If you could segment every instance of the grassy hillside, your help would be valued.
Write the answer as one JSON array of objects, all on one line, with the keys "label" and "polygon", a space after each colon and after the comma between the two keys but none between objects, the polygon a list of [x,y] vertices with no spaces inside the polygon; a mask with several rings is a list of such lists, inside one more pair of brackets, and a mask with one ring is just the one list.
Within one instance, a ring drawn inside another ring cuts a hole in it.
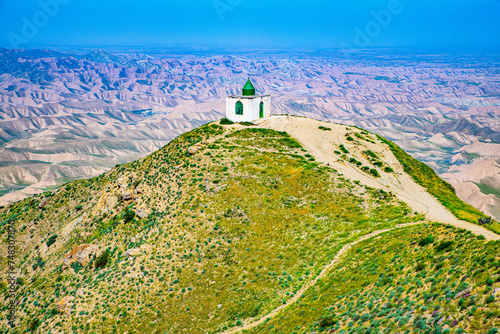
[{"label": "grassy hillside", "polygon": [[415,226],[393,231],[360,243],[351,249],[341,262],[325,279],[301,296],[298,302],[285,309],[281,314],[246,333],[379,333],[385,332],[408,333],[497,333],[500,326],[500,311],[498,302],[500,286],[499,242],[486,243],[469,232],[442,225],[435,224]]},{"label": "grassy hillside", "polygon": [[[71,183],[57,191],[33,197],[0,210],[2,245],[6,239],[6,226],[12,221],[18,230],[17,263],[21,270],[18,288],[18,327],[8,333],[34,332],[39,333],[214,333],[239,325],[242,319],[261,316],[292,298],[304,283],[314,278],[344,245],[372,231],[422,219],[390,193],[370,188],[348,180],[331,168],[320,166],[300,144],[284,132],[254,128],[237,129],[209,124],[178,137],[164,148],[141,160],[117,167],[105,174],[93,179]],[[88,265],[76,262],[66,268],[63,264],[64,254],[83,244],[95,245],[97,250]],[[68,313],[56,306],[73,297],[67,304]],[[0,270],[6,269],[7,261],[3,257]],[[2,288],[5,295],[8,286],[4,280]],[[5,316],[1,327],[6,328]]]},{"label": "grassy hillside", "polygon": [[[406,173],[408,173],[418,184],[422,186],[457,217],[462,220],[477,224],[479,218],[485,218],[484,214],[469,204],[465,203],[456,196],[455,189],[449,184],[439,177],[430,167],[414,158],[409,155],[395,144],[379,136],[377,137],[389,146],[396,157],[403,166]],[[485,225],[485,227],[497,233],[500,233],[500,224],[496,222],[491,225]]]}]

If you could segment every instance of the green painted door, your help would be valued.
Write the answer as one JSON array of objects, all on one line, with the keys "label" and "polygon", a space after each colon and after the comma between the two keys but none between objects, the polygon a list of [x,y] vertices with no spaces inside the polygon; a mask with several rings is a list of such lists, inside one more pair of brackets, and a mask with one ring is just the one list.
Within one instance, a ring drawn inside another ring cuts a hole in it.
[{"label": "green painted door", "polygon": [[260,113],[259,117],[262,118],[264,117],[264,104],[262,101],[260,104]]}]

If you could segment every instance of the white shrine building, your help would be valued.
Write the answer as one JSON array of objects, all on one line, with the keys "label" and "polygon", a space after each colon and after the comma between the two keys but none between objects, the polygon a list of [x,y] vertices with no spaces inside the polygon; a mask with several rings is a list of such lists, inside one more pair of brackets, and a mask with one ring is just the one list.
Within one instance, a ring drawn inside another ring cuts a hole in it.
[{"label": "white shrine building", "polygon": [[242,90],[242,95],[238,95],[228,96],[226,99],[226,118],[227,118],[234,122],[252,122],[261,118],[270,117],[271,115],[271,95],[256,95],[256,90],[249,78]]}]

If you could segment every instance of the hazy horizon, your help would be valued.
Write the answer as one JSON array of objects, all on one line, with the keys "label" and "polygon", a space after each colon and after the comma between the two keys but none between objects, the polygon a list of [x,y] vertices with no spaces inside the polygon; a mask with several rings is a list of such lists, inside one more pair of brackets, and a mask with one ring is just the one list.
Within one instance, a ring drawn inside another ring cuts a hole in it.
[{"label": "hazy horizon", "polygon": [[21,3],[13,0],[0,0],[0,47],[22,49],[67,47],[91,47],[100,48],[136,46],[222,49],[235,48],[288,48],[293,49],[310,48],[314,49],[331,48],[357,49],[368,48],[388,48],[482,50],[500,50],[500,26],[497,19],[500,9],[500,0],[454,1],[446,0],[436,3],[429,0],[378,0],[345,2],[317,1],[313,2],[283,1],[266,2],[261,0],[248,1],[242,0],[194,0],[190,2],[150,0],[142,4],[129,0],[99,2],[95,0],[80,2],[73,0],[26,0]]}]

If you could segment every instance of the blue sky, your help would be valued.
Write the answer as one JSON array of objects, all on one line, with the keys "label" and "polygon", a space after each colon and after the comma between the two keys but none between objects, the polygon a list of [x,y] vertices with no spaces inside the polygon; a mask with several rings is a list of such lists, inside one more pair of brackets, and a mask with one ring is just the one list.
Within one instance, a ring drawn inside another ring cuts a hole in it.
[{"label": "blue sky", "polygon": [[313,0],[307,1],[283,0],[0,0],[0,46],[10,48],[29,48],[62,45],[96,46],[125,45],[139,45],[225,47],[231,46],[254,47],[403,47],[444,47],[500,49],[500,0]]}]

